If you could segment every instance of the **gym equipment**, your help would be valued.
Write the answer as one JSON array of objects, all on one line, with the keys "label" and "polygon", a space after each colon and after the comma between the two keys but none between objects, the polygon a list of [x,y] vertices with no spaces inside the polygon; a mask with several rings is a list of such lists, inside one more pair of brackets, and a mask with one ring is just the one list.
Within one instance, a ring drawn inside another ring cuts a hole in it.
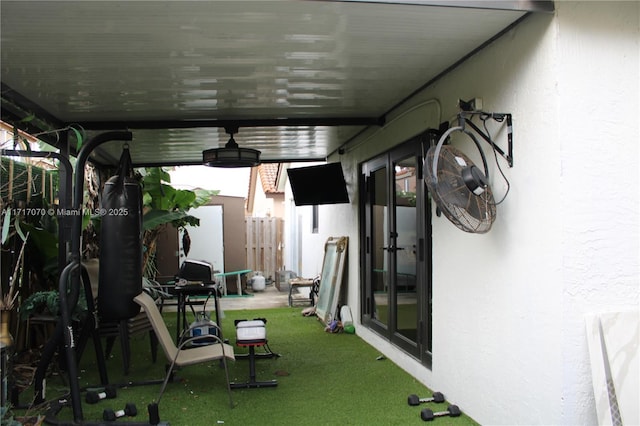
[{"label": "gym equipment", "polygon": [[[108,385],[108,381],[104,356],[99,336],[93,318],[96,318],[89,275],[81,260],[82,214],[74,214],[69,217],[71,234],[70,242],[71,246],[70,253],[67,244],[60,244],[63,263],[69,262],[61,270],[58,286],[60,301],[60,319],[56,326],[56,330],[47,343],[36,372],[34,388],[36,393],[34,400],[44,399],[44,380],[47,367],[57,349],[66,368],[70,391],[61,398],[51,401],[45,415],[44,423],[57,425],[70,424],[81,424],[87,426],[104,426],[103,421],[89,422],[83,420],[82,404],[78,376],[78,367],[77,358],[81,356],[85,344],[89,337],[93,335],[100,381],[103,386]],[[100,145],[115,140],[132,141],[132,133],[115,131],[98,134],[86,142],[80,150],[77,157],[73,188],[71,188],[69,176],[73,173],[68,160],[61,159],[61,163],[65,168],[65,186],[60,190],[73,190],[73,198],[70,202],[66,196],[61,195],[61,206],[70,211],[81,211],[83,199],[84,171],[91,152]],[[77,302],[82,288],[85,293],[88,311],[93,313],[85,323],[81,324],[79,337],[71,320],[71,313]],[[66,407],[71,407],[73,411],[73,421],[64,421],[57,418],[59,412]],[[148,422],[127,422],[131,426],[148,426]],[[168,423],[164,422],[156,424],[166,425]],[[61,242],[66,240],[61,237]]]},{"label": "gym equipment", "polygon": [[116,398],[117,394],[116,388],[112,386],[106,386],[103,391],[97,392],[99,391],[88,391],[85,397],[85,401],[90,404],[94,404],[102,400],[107,399],[111,399]]},{"label": "gym equipment", "polygon": [[[256,357],[255,350],[256,347],[263,347],[267,345],[266,328],[267,319],[262,318],[251,320],[238,320],[235,322],[236,326],[236,344],[241,347],[249,347],[249,353],[248,359],[250,364],[249,381],[242,383],[231,383],[231,388],[249,388],[276,387],[278,383],[274,380],[257,382],[256,380],[255,361]],[[266,356],[276,356],[271,351]]]},{"label": "gym equipment", "polygon": [[137,415],[137,409],[134,403],[127,403],[124,409],[122,410],[115,411],[111,409],[105,409],[103,412],[103,419],[106,421],[114,421],[119,418],[126,416],[132,417]]},{"label": "gym equipment", "polygon": [[419,398],[418,395],[412,394],[408,396],[408,406],[416,406],[422,403],[426,403],[431,402],[441,403],[445,401],[444,395],[439,392],[434,392],[432,397],[423,398]]},{"label": "gym equipment", "polygon": [[142,192],[140,183],[134,178],[128,146],[124,146],[117,173],[106,182],[102,193],[100,245],[100,259],[98,291],[98,312],[101,320],[126,320],[134,317],[140,312],[140,308],[132,299],[142,291]]},{"label": "gym equipment", "polygon": [[[75,423],[83,423],[83,417],[79,382],[78,377],[78,366],[76,360],[76,347],[71,320],[71,312],[77,303],[80,289],[80,275],[78,271],[81,267],[82,214],[71,216],[71,250],[69,255],[70,263],[60,272],[59,285],[60,311],[60,320],[56,329],[57,331],[49,342],[55,348],[56,343],[60,345],[60,353],[65,352],[67,372],[70,390],[70,399],[73,411],[73,419]],[[99,133],[84,144],[78,153],[74,178],[72,208],[80,213],[83,200],[84,170],[90,154],[95,148],[104,143],[114,140],[132,140],[132,132],[114,132]],[[98,367],[101,373],[101,380],[104,384],[108,383],[106,375],[106,367],[99,337],[95,332],[94,343],[98,360]],[[90,304],[91,292],[89,280],[86,269],[82,269],[83,278],[88,305]]]},{"label": "gym equipment", "polygon": [[160,422],[159,407],[157,402],[153,402],[153,403],[148,404],[147,408],[149,417],[149,423],[152,425],[158,425]]},{"label": "gym equipment", "polygon": [[190,344],[193,346],[201,346],[216,343],[215,337],[219,337],[219,327],[215,322],[211,320],[209,314],[203,310],[204,311],[196,313],[196,320],[190,324],[189,329],[190,330],[189,337],[197,337],[210,335],[214,337],[207,339],[204,338],[195,340]]},{"label": "gym equipment", "polygon": [[[84,421],[81,423],[77,423],[66,420],[58,419],[58,415],[64,408],[69,406],[71,402],[65,396],[58,399],[47,401],[48,407],[44,414],[44,420],[43,424],[49,425],[66,426],[74,425],[75,426],[104,426],[108,423],[103,419],[91,421]],[[160,419],[154,419],[150,417],[149,419],[140,419],[136,421],[132,418],[125,420],[125,424],[128,426],[147,426],[154,425],[169,426],[169,423],[165,421],[160,421]]]},{"label": "gym equipment", "polygon": [[451,417],[457,417],[462,414],[458,406],[454,405],[449,405],[446,411],[434,412],[430,409],[426,408],[422,410],[420,416],[423,421],[431,421],[438,417],[450,416]]}]

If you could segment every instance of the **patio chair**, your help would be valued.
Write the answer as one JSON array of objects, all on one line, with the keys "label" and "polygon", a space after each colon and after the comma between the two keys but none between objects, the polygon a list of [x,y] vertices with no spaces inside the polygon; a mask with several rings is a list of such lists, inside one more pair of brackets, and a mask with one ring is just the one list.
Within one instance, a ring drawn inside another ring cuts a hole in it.
[{"label": "patio chair", "polygon": [[99,337],[106,337],[105,357],[108,359],[113,348],[116,338],[120,339],[124,375],[129,375],[131,353],[130,346],[130,339],[132,335],[149,332],[152,361],[155,363],[157,359],[157,349],[158,343],[149,320],[142,312],[134,317],[126,320],[112,321],[100,321],[98,328]]},{"label": "patio chair", "polygon": [[[106,320],[100,319],[98,322],[98,332],[99,336],[106,339],[105,357],[108,359],[111,353],[116,339],[119,338],[122,356],[123,370],[124,375],[128,375],[129,371],[131,354],[130,353],[130,338],[134,335],[148,332],[150,337],[151,351],[152,360],[155,364],[157,357],[157,342],[151,326],[147,318],[144,314],[140,313],[132,318],[121,320]],[[99,267],[99,259],[91,259],[83,262],[88,275],[94,301],[98,295]]]},{"label": "patio chair", "polygon": [[[156,334],[159,343],[170,363],[156,404],[156,408],[171,376],[174,366],[186,366],[205,362],[220,361],[224,367],[228,393],[231,407],[233,407],[227,360],[235,360],[233,347],[223,342],[219,337],[207,334],[184,339],[178,347],[176,347],[159,310],[154,300],[146,293],[143,292],[134,298],[135,302],[142,306]],[[215,340],[215,343],[189,348],[193,342],[202,339]],[[217,336],[222,335],[219,329]],[[184,332],[189,333],[190,329]]]}]

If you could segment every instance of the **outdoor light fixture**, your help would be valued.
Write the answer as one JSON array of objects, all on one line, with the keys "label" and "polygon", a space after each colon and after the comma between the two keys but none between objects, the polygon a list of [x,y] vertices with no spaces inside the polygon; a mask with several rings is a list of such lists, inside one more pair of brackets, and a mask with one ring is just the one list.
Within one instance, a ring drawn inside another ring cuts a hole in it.
[{"label": "outdoor light fixture", "polygon": [[244,167],[253,167],[259,164],[260,151],[249,148],[240,148],[233,137],[234,131],[227,130],[231,137],[223,148],[216,148],[203,151],[203,161],[204,165],[212,167],[225,167],[229,168]]}]

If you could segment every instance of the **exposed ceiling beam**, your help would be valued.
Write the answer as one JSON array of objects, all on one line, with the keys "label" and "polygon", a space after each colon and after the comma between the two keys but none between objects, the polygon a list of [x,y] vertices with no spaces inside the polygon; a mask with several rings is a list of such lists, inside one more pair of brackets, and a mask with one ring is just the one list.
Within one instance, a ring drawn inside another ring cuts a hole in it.
[{"label": "exposed ceiling beam", "polygon": [[[203,165],[203,161],[182,161],[178,162],[174,161],[160,162],[139,162],[133,161],[132,166],[136,168],[147,167],[161,167],[184,166],[192,166],[197,165],[199,166]],[[280,158],[276,160],[261,160],[260,164],[273,163],[297,163],[320,162],[328,161],[326,157],[310,157],[305,159],[296,158],[292,159],[286,158]],[[113,167],[108,165],[108,163],[96,162],[100,165],[106,167]]]},{"label": "exposed ceiling beam", "polygon": [[[499,10],[512,10],[532,12],[545,12],[550,13],[554,12],[554,1],[548,0],[458,0],[453,2],[450,0],[386,0],[324,0],[322,1],[345,2],[383,4],[406,5],[419,6],[432,6],[462,8],[490,9]],[[316,0],[307,0],[310,1],[318,1]]]},{"label": "exposed ceiling beam", "polygon": [[384,117],[340,117],[318,118],[311,117],[307,118],[246,119],[231,120],[227,119],[221,120],[217,119],[205,120],[159,120],[137,121],[91,121],[75,123],[87,130],[133,129],[175,129],[198,128],[224,128],[269,127],[289,126],[293,127],[306,126],[368,126],[372,125],[379,126],[383,126],[385,122]]}]

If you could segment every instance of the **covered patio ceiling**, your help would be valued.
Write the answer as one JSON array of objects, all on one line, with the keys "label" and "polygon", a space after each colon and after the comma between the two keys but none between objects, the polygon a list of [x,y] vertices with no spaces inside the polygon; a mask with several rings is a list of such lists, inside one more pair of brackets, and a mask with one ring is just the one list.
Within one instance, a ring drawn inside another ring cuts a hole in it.
[{"label": "covered patio ceiling", "polygon": [[[369,126],[383,126],[387,117],[415,92],[427,86],[530,13],[554,11],[551,1],[162,1],[1,1],[1,48],[2,120],[36,134],[73,126],[89,134],[111,130],[132,130],[131,155],[136,166],[202,164],[202,150],[224,146],[229,137],[225,130],[239,128],[234,138],[241,147],[260,149],[263,162],[322,161]],[[102,145],[93,155],[93,160],[104,165],[116,164],[123,142]],[[41,135],[41,139],[60,147],[59,131]]]}]

